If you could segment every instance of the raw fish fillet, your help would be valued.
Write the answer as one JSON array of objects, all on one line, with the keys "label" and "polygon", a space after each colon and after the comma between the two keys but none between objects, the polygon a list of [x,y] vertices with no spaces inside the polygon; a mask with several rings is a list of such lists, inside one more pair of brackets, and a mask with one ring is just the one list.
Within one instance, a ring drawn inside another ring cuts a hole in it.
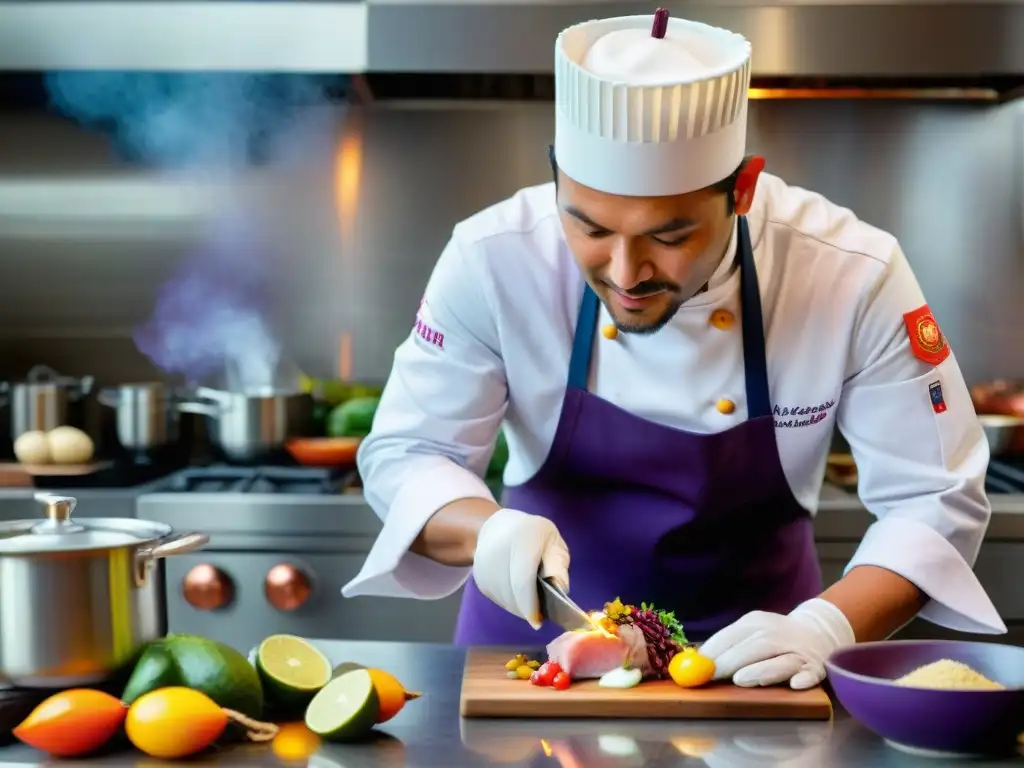
[{"label": "raw fish fillet", "polygon": [[572,679],[599,678],[611,670],[628,665],[632,668],[640,669],[646,677],[650,670],[645,637],[640,629],[630,625],[618,626],[618,634],[611,635],[599,630],[566,632],[554,639],[547,647],[548,660],[556,662]]}]

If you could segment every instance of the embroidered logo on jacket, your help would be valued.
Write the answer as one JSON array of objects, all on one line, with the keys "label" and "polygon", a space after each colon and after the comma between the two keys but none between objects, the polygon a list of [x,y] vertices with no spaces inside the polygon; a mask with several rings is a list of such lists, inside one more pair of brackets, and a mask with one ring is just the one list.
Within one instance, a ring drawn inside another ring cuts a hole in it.
[{"label": "embroidered logo on jacket", "polygon": [[413,332],[424,341],[444,351],[444,334],[431,326],[424,317],[427,313],[426,312],[427,307],[425,298],[421,298],[415,318]]},{"label": "embroidered logo on jacket", "polygon": [[950,348],[931,311],[926,304],[919,308],[903,315],[908,333],[912,351],[921,360],[931,365],[937,366],[947,358],[950,352]]},{"label": "embroidered logo on jacket", "polygon": [[775,428],[790,428],[811,426],[825,420],[835,405],[835,400],[829,400],[818,404],[806,406],[790,406],[782,407],[775,405],[773,411]]}]

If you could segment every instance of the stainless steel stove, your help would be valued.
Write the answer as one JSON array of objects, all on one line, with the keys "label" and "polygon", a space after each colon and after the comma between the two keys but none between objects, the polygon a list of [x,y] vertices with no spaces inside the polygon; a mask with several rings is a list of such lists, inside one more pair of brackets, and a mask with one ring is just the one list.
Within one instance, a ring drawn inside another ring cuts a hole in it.
[{"label": "stainless steel stove", "polygon": [[1024,494],[1024,460],[1016,459],[1001,458],[999,459],[991,459],[986,477],[986,490],[989,495],[1016,494]]},{"label": "stainless steel stove", "polygon": [[169,524],[178,531],[197,530],[210,534],[211,541],[202,551],[166,560],[169,631],[201,634],[246,651],[264,636],[277,633],[346,639],[450,641],[459,597],[427,602],[393,599],[343,598],[339,590],[359,571],[382,524],[363,498],[357,474],[301,467],[261,467],[213,466],[187,469],[171,475],[138,498],[137,517]]}]

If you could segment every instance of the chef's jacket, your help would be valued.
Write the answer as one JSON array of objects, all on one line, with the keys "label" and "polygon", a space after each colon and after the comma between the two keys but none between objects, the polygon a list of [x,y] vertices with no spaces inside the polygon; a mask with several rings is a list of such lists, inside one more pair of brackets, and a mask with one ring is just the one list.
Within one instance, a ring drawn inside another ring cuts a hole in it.
[{"label": "chef's jacket", "polygon": [[[990,452],[954,354],[935,365],[917,356],[903,316],[926,305],[923,294],[896,239],[817,194],[762,173],[748,219],[762,296],[768,372],[781,463],[795,498],[810,512],[816,511],[834,426],[846,437],[859,470],[859,498],[876,518],[847,567],[880,565],[912,581],[931,598],[920,615],[937,624],[962,631],[1001,632],[1006,628],[972,571],[991,513],[983,485]],[[556,206],[554,183],[527,188],[458,224],[432,272],[408,339],[400,345],[369,436],[359,448],[358,463],[367,500],[385,524],[360,573],[342,593],[437,599],[459,590],[471,570],[442,565],[407,550],[428,519],[449,502],[468,497],[494,498],[483,479],[498,429],[504,424],[510,454],[503,482],[512,486],[526,481],[543,465],[553,439],[565,391],[572,342],[584,280],[565,241]],[[648,420],[695,433],[722,432],[746,419],[738,270],[728,255],[704,291],[686,302],[664,328],[651,335],[620,333],[612,340],[596,334],[588,387],[593,394]],[[603,306],[599,325],[612,322]]]}]

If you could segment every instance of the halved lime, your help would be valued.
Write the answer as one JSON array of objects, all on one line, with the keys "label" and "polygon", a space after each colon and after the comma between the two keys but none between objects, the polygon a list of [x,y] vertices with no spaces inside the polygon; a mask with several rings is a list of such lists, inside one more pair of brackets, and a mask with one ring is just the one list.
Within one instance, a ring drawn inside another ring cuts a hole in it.
[{"label": "halved lime", "polygon": [[309,704],[305,716],[306,727],[327,741],[341,742],[361,739],[368,735],[375,724],[379,710],[379,699],[371,676],[366,669],[357,669],[346,673],[334,679],[318,692]]},{"label": "halved lime", "polygon": [[256,666],[268,698],[279,715],[300,714],[316,693],[330,681],[332,673],[330,661],[318,650],[304,639],[289,635],[274,635],[267,638],[259,645],[256,655]]}]

